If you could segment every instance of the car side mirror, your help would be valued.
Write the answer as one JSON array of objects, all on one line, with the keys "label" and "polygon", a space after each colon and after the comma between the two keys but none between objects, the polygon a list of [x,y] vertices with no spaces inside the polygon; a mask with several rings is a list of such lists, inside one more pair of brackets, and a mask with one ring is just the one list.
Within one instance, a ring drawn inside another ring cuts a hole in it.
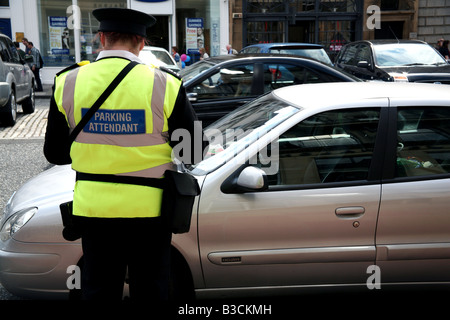
[{"label": "car side mirror", "polygon": [[357,63],[357,67],[366,69],[370,69],[371,68],[371,64],[369,62],[365,61],[360,61]]},{"label": "car side mirror", "polygon": [[225,193],[241,193],[263,191],[268,189],[268,181],[266,173],[261,169],[256,167],[250,166],[246,166],[237,171],[224,181],[221,187],[221,191]]}]

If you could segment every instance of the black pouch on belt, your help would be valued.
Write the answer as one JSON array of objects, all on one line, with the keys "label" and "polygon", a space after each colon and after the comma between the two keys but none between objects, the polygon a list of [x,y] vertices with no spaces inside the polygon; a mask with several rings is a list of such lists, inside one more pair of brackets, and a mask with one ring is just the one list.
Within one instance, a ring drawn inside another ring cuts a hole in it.
[{"label": "black pouch on belt", "polygon": [[176,171],[166,170],[164,174],[165,185],[162,202],[161,212],[162,216],[168,219],[169,225],[173,233],[184,233],[189,231],[191,223],[192,210],[194,202],[196,196],[200,194],[200,189],[197,181],[191,174],[179,172]]},{"label": "black pouch on belt", "polygon": [[63,230],[62,234],[65,240],[74,241],[81,238],[81,218],[73,215],[73,201],[71,201],[60,204],[60,209],[63,225]]}]

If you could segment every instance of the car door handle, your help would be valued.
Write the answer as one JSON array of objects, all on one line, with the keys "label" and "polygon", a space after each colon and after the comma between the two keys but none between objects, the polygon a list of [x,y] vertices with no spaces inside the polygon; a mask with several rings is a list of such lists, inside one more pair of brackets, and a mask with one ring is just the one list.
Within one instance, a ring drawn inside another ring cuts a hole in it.
[{"label": "car door handle", "polygon": [[336,208],[335,212],[336,216],[341,217],[339,218],[349,219],[358,218],[362,216],[365,212],[365,208],[360,206],[353,206],[351,207],[342,207]]},{"label": "car door handle", "polygon": [[192,102],[197,102],[197,93],[188,93],[187,96],[189,101]]}]

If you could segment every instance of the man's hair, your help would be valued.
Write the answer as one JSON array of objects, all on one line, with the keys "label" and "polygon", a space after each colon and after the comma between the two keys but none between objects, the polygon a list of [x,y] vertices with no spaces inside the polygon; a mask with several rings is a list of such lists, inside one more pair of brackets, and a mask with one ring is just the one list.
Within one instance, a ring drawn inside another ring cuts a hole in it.
[{"label": "man's hair", "polygon": [[134,46],[138,45],[141,41],[147,39],[144,37],[139,35],[133,34],[114,32],[103,32],[107,41],[110,43],[125,42],[131,43]]}]

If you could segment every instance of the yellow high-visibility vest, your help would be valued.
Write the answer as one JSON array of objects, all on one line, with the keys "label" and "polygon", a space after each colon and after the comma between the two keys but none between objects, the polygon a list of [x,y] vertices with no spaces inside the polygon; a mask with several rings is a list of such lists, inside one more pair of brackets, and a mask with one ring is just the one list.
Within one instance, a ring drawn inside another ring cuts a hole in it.
[{"label": "yellow high-visibility vest", "polygon": [[[167,120],[172,113],[181,84],[180,80],[173,76],[156,68],[140,64],[133,68],[112,93],[76,138],[71,148],[72,167],[76,172],[159,178],[163,176],[165,170],[174,168],[171,157],[172,150],[169,144]],[[79,180],[75,184],[73,210],[75,215],[89,217],[155,217],[160,215],[162,189],[138,185]],[[56,76],[54,97],[59,109],[65,116],[72,131],[85,113],[103,92],[114,78],[130,62],[122,58],[106,58],[60,74]]]}]

